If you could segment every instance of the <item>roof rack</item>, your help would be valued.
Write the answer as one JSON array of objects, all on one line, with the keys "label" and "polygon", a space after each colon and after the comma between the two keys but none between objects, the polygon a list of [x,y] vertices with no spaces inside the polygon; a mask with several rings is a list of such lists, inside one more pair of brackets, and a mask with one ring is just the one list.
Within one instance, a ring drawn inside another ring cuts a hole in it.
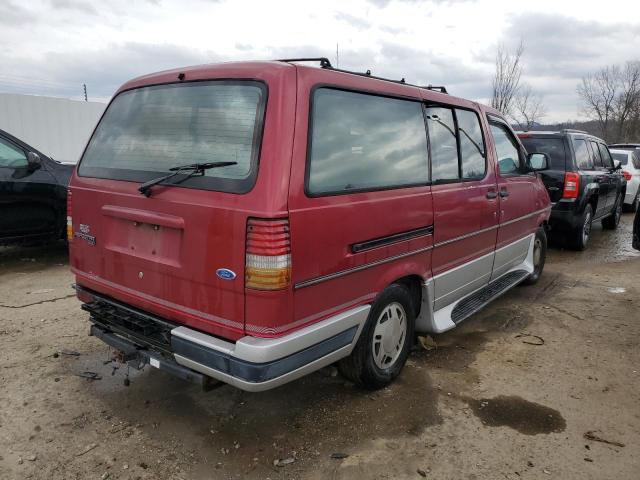
[{"label": "roof rack", "polygon": [[445,86],[437,86],[429,84],[429,85],[421,87],[419,88],[423,88],[428,89],[434,91],[438,91],[445,94],[449,94],[448,93]]},{"label": "roof rack", "polygon": [[445,94],[448,94],[445,86],[435,86],[430,84],[426,86],[417,85],[406,83],[405,79],[397,80],[371,75],[371,70],[367,70],[366,72],[357,72],[333,67],[327,57],[306,57],[302,58],[279,59],[275,61],[290,63],[297,62],[319,62],[322,69],[330,69],[334,71],[344,73],[371,78],[384,81],[425,89],[438,92]]},{"label": "roof rack", "polygon": [[575,133],[588,134],[588,132],[582,130],[567,128],[561,130],[562,133]]},{"label": "roof rack", "polygon": [[299,58],[279,59],[275,61],[290,63],[297,62],[319,62],[322,68],[333,68],[328,58],[324,57],[307,57],[303,58]]}]

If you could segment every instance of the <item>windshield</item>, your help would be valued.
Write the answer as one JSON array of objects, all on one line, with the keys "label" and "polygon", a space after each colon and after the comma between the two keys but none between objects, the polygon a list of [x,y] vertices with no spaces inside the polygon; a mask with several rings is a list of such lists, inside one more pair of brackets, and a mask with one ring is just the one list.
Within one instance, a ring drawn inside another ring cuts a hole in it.
[{"label": "windshield", "polygon": [[235,165],[205,171],[203,176],[190,177],[179,186],[242,193],[251,189],[255,180],[267,89],[261,83],[249,81],[209,81],[151,86],[123,92],[112,101],[91,139],[78,168],[79,176],[144,182],[165,174],[173,167],[185,164],[215,162],[236,162]]},{"label": "windshield", "polygon": [[614,160],[619,160],[621,165],[627,165],[628,161],[628,156],[630,156],[626,153],[621,153],[611,152],[611,154]]}]

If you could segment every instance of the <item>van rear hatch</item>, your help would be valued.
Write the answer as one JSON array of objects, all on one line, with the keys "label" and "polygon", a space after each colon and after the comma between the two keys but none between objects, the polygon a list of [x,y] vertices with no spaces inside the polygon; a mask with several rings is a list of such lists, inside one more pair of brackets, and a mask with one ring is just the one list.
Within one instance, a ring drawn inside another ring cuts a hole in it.
[{"label": "van rear hatch", "polygon": [[[266,125],[268,117],[283,112],[266,113],[268,82],[252,80],[227,80],[207,80],[143,86],[123,91],[114,98],[93,134],[71,183],[70,215],[72,223],[71,262],[78,284],[138,308],[209,333],[232,339],[240,338],[245,332],[245,300],[244,289],[245,239],[248,219],[254,216],[279,216],[286,211],[286,187],[278,188],[265,181],[258,182],[258,165],[268,179],[270,167],[263,165],[282,152],[275,146],[261,159],[261,147],[272,147]],[[148,197],[139,191],[140,184],[172,173],[171,169],[179,166],[214,162],[214,168],[186,170],[149,188]]]}]

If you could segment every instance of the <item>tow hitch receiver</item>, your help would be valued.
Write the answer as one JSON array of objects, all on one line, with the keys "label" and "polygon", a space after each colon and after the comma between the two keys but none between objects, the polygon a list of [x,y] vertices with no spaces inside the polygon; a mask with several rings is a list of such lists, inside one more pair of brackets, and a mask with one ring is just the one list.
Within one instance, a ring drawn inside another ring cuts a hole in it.
[{"label": "tow hitch receiver", "polygon": [[[112,360],[104,363],[111,363],[115,373],[118,364],[125,364],[138,370],[143,369],[147,364],[195,384],[199,385],[205,392],[225,384],[212,378],[187,368],[176,363],[172,358],[136,345],[130,341],[108,331],[100,326],[93,324],[90,329],[90,335],[98,338],[116,350]],[[125,380],[125,385],[129,384],[128,377]]]}]

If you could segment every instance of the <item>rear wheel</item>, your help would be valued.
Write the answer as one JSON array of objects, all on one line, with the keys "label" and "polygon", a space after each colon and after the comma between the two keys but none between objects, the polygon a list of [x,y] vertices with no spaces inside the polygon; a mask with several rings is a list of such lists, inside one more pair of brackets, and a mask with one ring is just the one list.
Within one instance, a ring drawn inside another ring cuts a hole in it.
[{"label": "rear wheel", "polygon": [[585,249],[587,245],[590,235],[593,217],[593,213],[591,205],[587,205],[585,208],[581,217],[579,227],[574,230],[573,233],[572,246],[577,250],[581,251]]},{"label": "rear wheel", "polygon": [[534,271],[521,283],[525,285],[532,285],[538,282],[544,268],[546,258],[547,244],[547,239],[544,227],[540,226],[536,232],[534,241],[533,252],[533,261]]},{"label": "rear wheel", "polygon": [[604,229],[612,230],[616,229],[619,223],[621,217],[622,211],[622,197],[618,197],[612,214],[606,218],[602,220],[602,225]]},{"label": "rear wheel", "polygon": [[392,284],[381,293],[372,308],[359,339],[350,356],[340,361],[338,365],[341,374],[358,385],[371,389],[379,389],[391,383],[399,374],[407,359],[413,337],[415,317],[412,298],[409,291],[404,285]]}]

